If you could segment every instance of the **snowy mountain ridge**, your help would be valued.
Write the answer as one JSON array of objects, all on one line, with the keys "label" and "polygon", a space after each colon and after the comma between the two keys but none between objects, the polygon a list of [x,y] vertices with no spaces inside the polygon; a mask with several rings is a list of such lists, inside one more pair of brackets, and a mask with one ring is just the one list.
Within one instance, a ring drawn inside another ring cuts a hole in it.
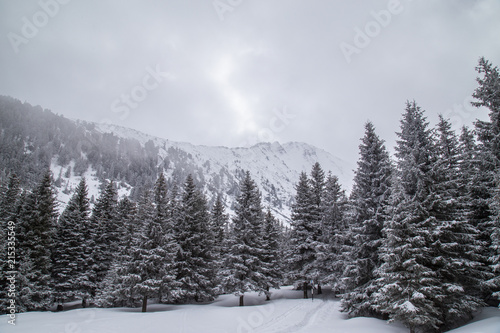
[{"label": "snowy mountain ridge", "polygon": [[131,129],[114,125],[101,123],[96,125],[96,130],[102,133],[110,133],[121,138],[132,138],[138,140],[143,147],[150,140],[159,148],[159,160],[164,162],[166,176],[174,179],[186,173],[191,173],[199,183],[203,185],[205,192],[211,200],[214,194],[221,194],[230,213],[237,194],[238,185],[244,171],[248,170],[259,187],[262,193],[263,205],[268,206],[280,216],[286,219],[290,217],[291,207],[295,193],[295,186],[302,171],[309,173],[313,164],[318,161],[325,171],[330,171],[339,178],[341,184],[349,186],[352,180],[352,168],[344,161],[323,150],[308,144],[299,142],[277,143],[259,143],[253,146],[232,148],[217,146],[194,145],[186,142],[176,142],[156,137]]},{"label": "snowy mountain ridge", "polygon": [[352,166],[326,151],[305,143],[296,142],[280,143],[259,143],[252,146],[231,148],[220,146],[195,145],[187,142],[177,142],[149,135],[136,130],[115,125],[69,119],[41,107],[25,103],[8,96],[0,96],[0,139],[3,149],[2,154],[0,179],[7,176],[9,170],[15,170],[25,188],[32,188],[42,176],[45,168],[50,166],[58,193],[59,210],[63,210],[82,176],[87,179],[90,197],[96,199],[103,180],[114,180],[120,196],[129,195],[134,202],[140,200],[142,189],[152,187],[160,171],[164,172],[170,187],[175,182],[181,185],[190,173],[195,182],[205,193],[210,205],[220,196],[230,214],[234,209],[234,203],[238,195],[240,182],[244,178],[245,170],[249,172],[261,191],[263,208],[269,207],[280,217],[285,220],[289,219],[295,194],[295,187],[301,172],[310,173],[314,163],[319,162],[325,172],[330,171],[339,178],[340,183],[348,190],[352,181]]}]

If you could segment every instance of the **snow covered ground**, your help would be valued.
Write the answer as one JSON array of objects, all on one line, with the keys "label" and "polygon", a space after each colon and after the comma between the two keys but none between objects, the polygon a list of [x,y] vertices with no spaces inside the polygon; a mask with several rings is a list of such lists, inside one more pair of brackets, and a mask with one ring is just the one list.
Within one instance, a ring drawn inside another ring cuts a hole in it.
[{"label": "snow covered ground", "polygon": [[[264,295],[259,296],[255,293],[250,293],[245,296],[245,307],[238,307],[238,298],[232,295],[223,295],[214,302],[209,304],[183,305],[164,305],[150,304],[147,313],[143,313],[138,309],[119,308],[109,309],[96,309],[92,308],[71,310],[63,312],[35,312],[18,314],[16,326],[8,325],[6,316],[0,323],[0,332],[33,333],[152,333],[160,332],[193,333],[230,333],[305,332],[312,333],[350,332],[390,333],[409,332],[402,325],[388,324],[384,321],[371,318],[358,318],[346,319],[345,314],[339,312],[340,301],[327,292],[320,298],[303,300],[301,291],[293,291],[290,286],[274,292],[270,302],[266,302]],[[500,333],[500,309],[486,308],[472,323],[450,332],[457,333]]]}]

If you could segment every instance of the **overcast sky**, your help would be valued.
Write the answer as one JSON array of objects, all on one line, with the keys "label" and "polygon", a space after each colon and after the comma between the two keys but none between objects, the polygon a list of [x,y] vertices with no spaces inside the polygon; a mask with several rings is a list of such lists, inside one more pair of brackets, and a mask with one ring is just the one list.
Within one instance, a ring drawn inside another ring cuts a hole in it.
[{"label": "overcast sky", "polygon": [[208,145],[243,146],[262,141],[303,141],[322,148],[355,165],[365,122],[370,119],[392,152],[405,102],[414,99],[426,112],[432,126],[440,113],[451,118],[455,128],[486,116],[486,112],[469,107],[471,94],[477,85],[475,67],[480,56],[484,56],[496,65],[500,65],[500,0],[415,1],[233,0],[148,1],[56,0],[0,0],[0,92],[71,118],[114,123],[168,139]]}]

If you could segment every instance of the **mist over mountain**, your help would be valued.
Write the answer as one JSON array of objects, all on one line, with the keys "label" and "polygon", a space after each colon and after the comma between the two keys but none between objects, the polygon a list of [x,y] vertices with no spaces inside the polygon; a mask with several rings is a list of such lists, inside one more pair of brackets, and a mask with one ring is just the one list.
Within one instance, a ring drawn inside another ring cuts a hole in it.
[{"label": "mist over mountain", "polygon": [[47,167],[51,167],[62,208],[68,200],[82,175],[88,179],[90,195],[97,197],[100,183],[105,180],[114,180],[121,195],[128,195],[137,200],[142,189],[153,185],[159,172],[164,172],[170,185],[176,182],[182,183],[188,174],[192,174],[197,185],[202,188],[211,202],[220,194],[230,213],[238,193],[238,185],[246,170],[250,171],[261,191],[264,206],[269,206],[279,217],[289,219],[296,184],[302,171],[309,172],[314,162],[319,162],[324,169],[339,177],[341,184],[349,188],[352,178],[352,166],[328,152],[308,144],[299,142],[279,143],[259,143],[250,147],[229,147],[196,145],[155,137],[135,130],[114,125],[71,120],[38,106],[33,106],[10,97],[0,96],[1,148],[0,167],[0,177],[4,180],[10,171],[16,172],[25,186],[31,186]]}]

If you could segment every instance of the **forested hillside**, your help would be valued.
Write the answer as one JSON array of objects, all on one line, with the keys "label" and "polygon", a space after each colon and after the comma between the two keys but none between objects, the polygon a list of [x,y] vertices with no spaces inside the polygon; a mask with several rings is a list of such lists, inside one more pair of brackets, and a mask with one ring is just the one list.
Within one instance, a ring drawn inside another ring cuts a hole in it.
[{"label": "forested hillside", "polygon": [[198,146],[187,143],[180,143],[147,135],[134,130],[108,124],[97,124],[66,119],[38,106],[34,107],[9,97],[0,97],[1,136],[0,179],[5,181],[9,172],[15,170],[24,188],[34,186],[48,167],[53,173],[59,201],[65,205],[74,191],[81,176],[85,175],[92,183],[91,192],[95,199],[97,192],[96,184],[111,180],[135,201],[139,200],[142,189],[151,188],[160,172],[165,172],[169,186],[184,179],[191,174],[195,183],[203,188],[212,204],[217,195],[221,196],[225,206],[232,211],[238,192],[238,185],[246,169],[251,171],[263,193],[263,201],[284,219],[289,219],[294,190],[293,185],[298,179],[300,172],[308,170],[313,163],[319,162],[340,177],[344,184],[350,184],[350,166],[325,151],[304,143],[261,143],[251,147],[239,147],[235,148]]},{"label": "forested hillside", "polygon": [[1,145],[0,166],[1,178],[5,179],[6,173],[15,169],[22,185],[33,186],[43,173],[45,169],[50,168],[54,160],[57,166],[68,167],[73,161],[73,168],[68,172],[80,177],[91,166],[99,179],[113,179],[117,181],[123,181],[133,186],[151,186],[156,178],[158,167],[158,148],[151,143],[147,143],[142,146],[136,139],[120,138],[110,133],[101,133],[95,130],[95,124],[70,120],[43,109],[39,106],[32,106],[12,98],[3,96],[0,100],[0,141]]}]

